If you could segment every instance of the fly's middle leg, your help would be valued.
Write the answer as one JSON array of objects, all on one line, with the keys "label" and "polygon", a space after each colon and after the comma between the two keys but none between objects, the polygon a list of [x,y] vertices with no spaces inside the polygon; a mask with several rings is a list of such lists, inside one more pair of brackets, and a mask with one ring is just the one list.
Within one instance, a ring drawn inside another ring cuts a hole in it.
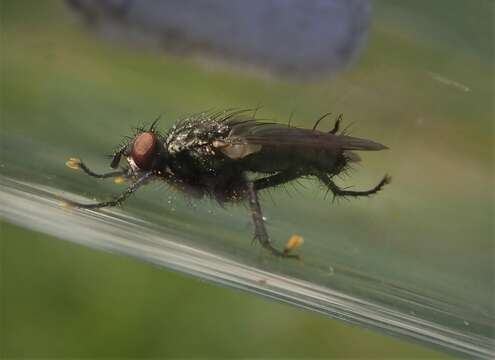
[{"label": "fly's middle leg", "polygon": [[299,259],[299,256],[295,254],[290,254],[291,248],[289,247],[282,251],[277,249],[271,245],[270,239],[266,229],[261,209],[258,198],[257,191],[253,182],[247,182],[247,189],[250,209],[255,230],[254,233],[254,237],[259,241],[262,246],[268,250],[274,255],[280,257]]}]

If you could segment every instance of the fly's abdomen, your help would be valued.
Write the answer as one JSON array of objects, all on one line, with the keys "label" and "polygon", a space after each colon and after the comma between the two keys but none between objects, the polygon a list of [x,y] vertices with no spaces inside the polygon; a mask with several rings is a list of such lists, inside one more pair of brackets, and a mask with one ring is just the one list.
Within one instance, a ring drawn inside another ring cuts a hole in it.
[{"label": "fly's abdomen", "polygon": [[309,148],[296,145],[289,146],[271,145],[265,145],[259,152],[252,154],[244,159],[244,164],[250,171],[270,173],[292,170],[302,173],[311,173],[315,170],[326,172],[331,172],[342,155],[332,150],[321,148]]}]

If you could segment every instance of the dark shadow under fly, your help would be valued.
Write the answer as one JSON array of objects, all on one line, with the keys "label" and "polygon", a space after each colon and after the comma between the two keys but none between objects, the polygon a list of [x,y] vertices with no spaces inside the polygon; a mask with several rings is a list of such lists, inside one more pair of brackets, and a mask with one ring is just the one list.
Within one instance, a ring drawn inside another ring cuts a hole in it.
[{"label": "dark shadow under fly", "polygon": [[[127,190],[111,201],[88,204],[72,202],[67,204],[80,208],[93,209],[119,205],[142,186],[152,180],[162,180],[182,191],[201,197],[208,196],[215,199],[220,203],[248,201],[254,228],[254,238],[275,256],[290,258],[299,258],[291,251],[302,243],[302,237],[293,236],[282,251],[273,247],[267,232],[258,196],[259,191],[276,187],[303,177],[314,176],[337,197],[360,197],[375,194],[386,184],[390,182],[390,177],[386,174],[379,183],[369,190],[357,191],[342,189],[334,183],[333,178],[347,168],[349,163],[359,161],[359,156],[353,151],[373,151],[387,149],[385,145],[369,140],[348,136],[339,132],[341,115],[336,121],[332,130],[328,132],[317,131],[317,125],[326,114],[316,122],[312,130],[272,122],[258,121],[249,110],[199,113],[179,121],[163,134],[157,131],[155,122],[148,128],[137,129],[136,133],[121,144],[112,156],[111,167],[117,170],[102,174],[93,173],[81,160],[72,158],[66,163],[70,168],[83,170],[88,175],[98,178],[114,177],[118,181],[128,180],[130,184]],[[122,158],[126,159],[126,164],[119,168]],[[256,179],[250,179],[247,175],[255,173]]]}]

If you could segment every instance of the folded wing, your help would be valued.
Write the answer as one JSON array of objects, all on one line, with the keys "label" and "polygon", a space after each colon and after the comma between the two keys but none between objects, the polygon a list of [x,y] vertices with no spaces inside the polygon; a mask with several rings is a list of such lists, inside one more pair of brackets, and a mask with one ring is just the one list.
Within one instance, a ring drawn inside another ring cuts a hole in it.
[{"label": "folded wing", "polygon": [[265,146],[296,146],[312,148],[325,148],[330,150],[339,151],[351,150],[360,151],[374,151],[387,149],[387,147],[379,143],[366,139],[342,135],[337,135],[310,129],[304,129],[276,123],[262,122],[258,122],[252,119],[233,119],[229,121],[231,130],[225,142],[232,144],[253,144]]}]

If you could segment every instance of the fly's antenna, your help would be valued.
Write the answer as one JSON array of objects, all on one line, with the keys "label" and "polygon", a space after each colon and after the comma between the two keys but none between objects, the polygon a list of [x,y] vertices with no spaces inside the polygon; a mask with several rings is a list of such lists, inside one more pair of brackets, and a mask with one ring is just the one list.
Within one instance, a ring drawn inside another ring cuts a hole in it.
[{"label": "fly's antenna", "polygon": [[120,162],[121,158],[124,153],[126,149],[127,148],[123,146],[115,152],[112,156],[112,160],[110,166],[110,167],[114,169],[117,168]]},{"label": "fly's antenna", "polygon": [[329,113],[326,113],[319,118],[315,123],[312,129],[312,130],[316,130],[317,127],[322,120],[328,116],[331,115],[331,112],[327,112]]},{"label": "fly's antenna", "polygon": [[112,168],[117,168],[120,162],[122,155],[124,155],[128,149],[128,148],[130,144],[133,139],[133,137],[128,136],[124,136],[116,150],[110,155],[109,156],[112,160],[110,166]]}]

